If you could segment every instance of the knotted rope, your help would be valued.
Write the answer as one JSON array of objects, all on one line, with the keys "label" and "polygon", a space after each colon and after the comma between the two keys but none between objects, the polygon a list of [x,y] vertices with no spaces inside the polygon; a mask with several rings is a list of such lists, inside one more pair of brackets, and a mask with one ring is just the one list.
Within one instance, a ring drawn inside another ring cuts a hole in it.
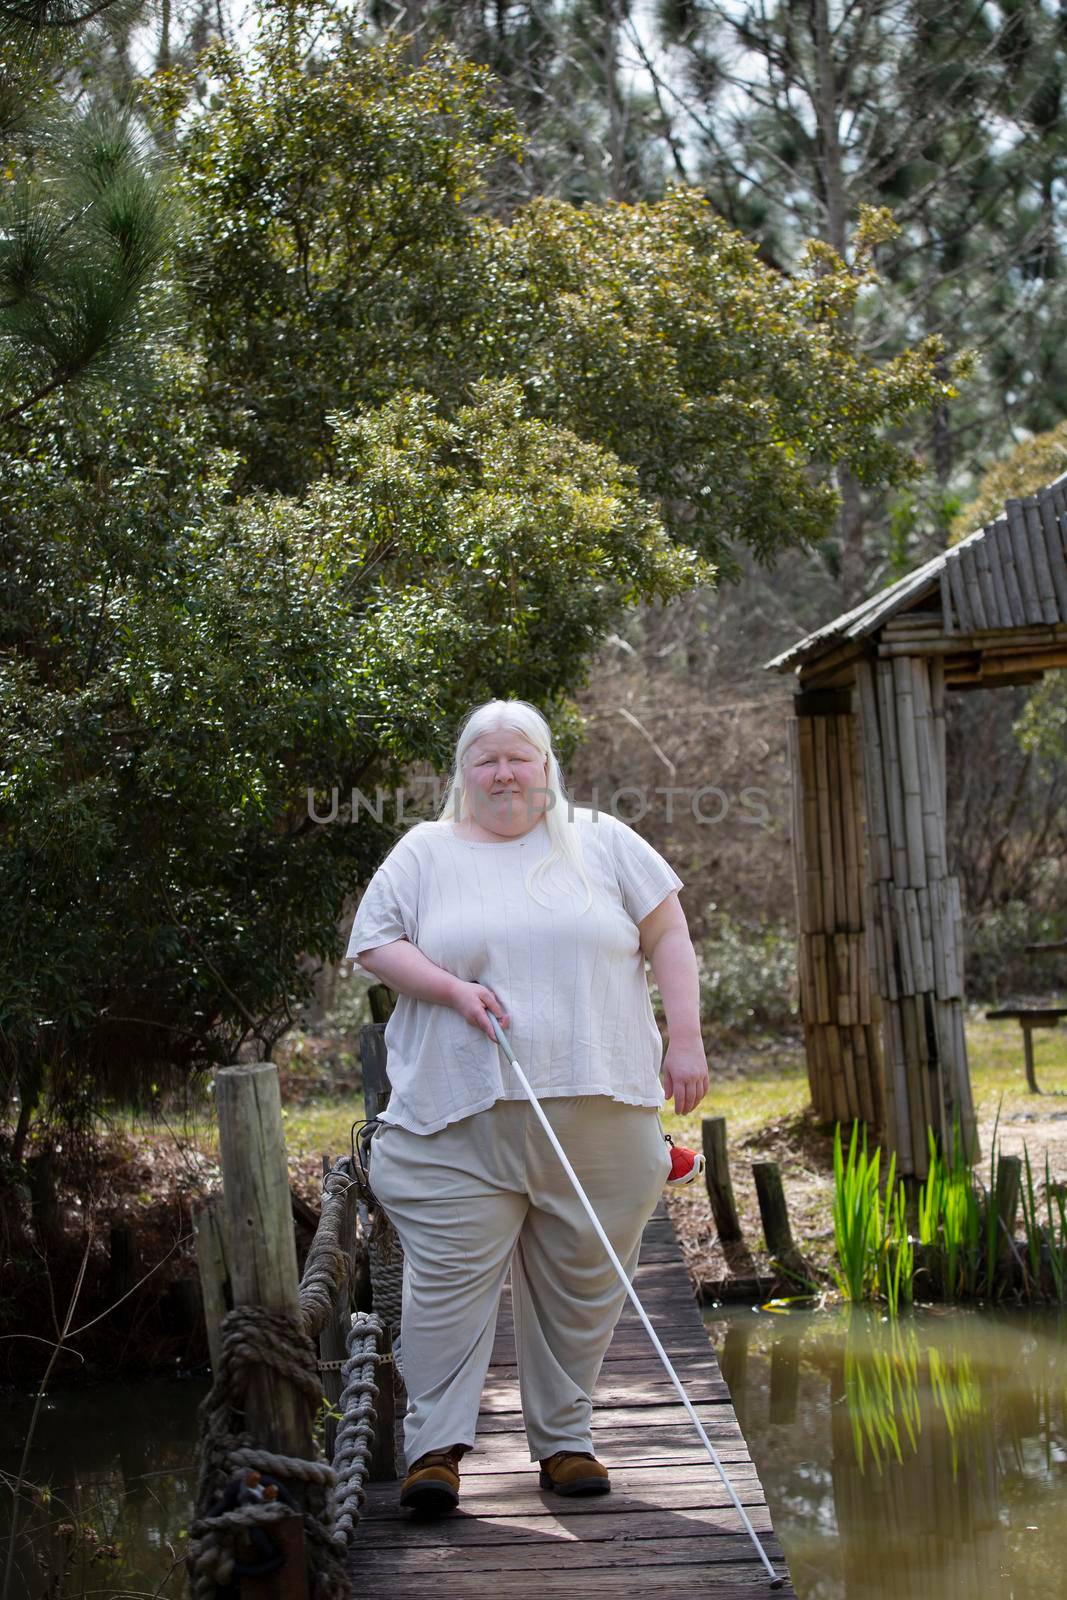
[{"label": "knotted rope", "polygon": [[384,1327],[376,1314],[358,1313],[353,1318],[347,1341],[348,1358],[342,1370],[342,1391],[339,1406],[343,1419],[338,1428],[335,1444],[333,1462],[336,1478],[336,1491],[332,1539],[335,1546],[343,1553],[351,1539],[365,1503],[364,1485],[375,1427],[375,1406],[379,1390],[376,1380],[376,1370],[381,1357],[377,1344]]},{"label": "knotted rope", "polygon": [[373,1307],[391,1333],[394,1360],[399,1374],[403,1376],[400,1342],[403,1276],[403,1250],[395,1228],[378,1202],[364,1172],[356,1164],[350,1166],[358,1197],[359,1218],[367,1243]]},{"label": "knotted rope", "polygon": [[348,1285],[351,1267],[349,1257],[341,1242],[353,1181],[348,1158],[342,1158],[323,1179],[323,1199],[319,1221],[306,1260],[299,1290],[305,1332],[314,1338],[322,1331],[333,1312],[336,1295]]},{"label": "knotted rope", "polygon": [[[321,1402],[321,1386],[312,1339],[322,1331],[334,1310],[336,1296],[348,1283],[352,1264],[340,1241],[353,1188],[373,1206],[372,1234],[385,1235],[385,1256],[390,1257],[392,1227],[350,1162],[344,1158],[324,1177],[322,1210],[300,1284],[301,1321],[260,1307],[237,1307],[222,1323],[222,1358],[212,1389],[200,1409],[201,1466],[196,1518],[191,1527],[187,1563],[194,1600],[214,1600],[217,1589],[227,1589],[240,1573],[237,1540],[253,1540],[254,1554],[268,1563],[274,1555],[266,1530],[297,1508],[303,1510],[313,1600],[349,1600],[342,1562],[365,1503],[365,1481],[375,1428],[376,1370],[382,1358],[378,1346],[388,1315],[356,1313],[348,1331],[333,1468],[320,1461],[283,1455],[263,1449],[246,1433],[233,1431],[233,1414],[242,1411],[250,1370],[258,1365],[270,1367],[301,1390],[315,1411]],[[284,1486],[287,1482],[303,1484],[302,1508]],[[399,1292],[397,1288],[394,1314],[399,1325]]]},{"label": "knotted rope", "polygon": [[[319,1407],[321,1392],[313,1345],[295,1318],[260,1307],[238,1307],[227,1315],[222,1324],[222,1355],[214,1384],[200,1408],[200,1473],[196,1517],[191,1526],[187,1566],[195,1600],[213,1600],[216,1589],[229,1586],[239,1565],[235,1545],[240,1534],[267,1528],[292,1509],[273,1483],[261,1489],[262,1478],[301,1483],[312,1600],[349,1600],[350,1591],[342,1562],[342,1550],[334,1543],[333,1468],[320,1461],[283,1455],[260,1448],[248,1433],[233,1430],[233,1413],[243,1411],[249,1377],[256,1368],[269,1367],[304,1393],[312,1410]],[[243,1472],[246,1489],[234,1492],[233,1478]]]}]

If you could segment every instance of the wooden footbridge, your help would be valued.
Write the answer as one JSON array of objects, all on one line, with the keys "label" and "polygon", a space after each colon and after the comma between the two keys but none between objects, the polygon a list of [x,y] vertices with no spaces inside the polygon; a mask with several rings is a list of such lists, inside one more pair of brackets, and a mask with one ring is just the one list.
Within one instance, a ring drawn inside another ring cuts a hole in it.
[{"label": "wooden footbridge", "polygon": [[[461,1507],[447,1518],[421,1524],[398,1510],[399,1482],[372,1484],[348,1561],[354,1596],[361,1600],[394,1600],[397,1593],[430,1591],[436,1600],[471,1600],[483,1591],[502,1596],[591,1595],[663,1600],[714,1594],[717,1600],[768,1589],[767,1575],[634,1310],[627,1304],[606,1358],[594,1403],[594,1448],[612,1472],[611,1494],[569,1499],[538,1490],[538,1464],[530,1462],[519,1404],[510,1296],[504,1295],[475,1447],[462,1461]],[[635,1287],[777,1572],[786,1573],[763,1493],[699,1312],[671,1223],[662,1202],[646,1229]]]},{"label": "wooden footbridge", "polygon": [[[485,1591],[502,1597],[584,1593],[658,1600],[712,1593],[718,1598],[768,1590],[768,1573],[630,1303],[615,1332],[594,1398],[594,1448],[612,1473],[610,1495],[570,1499],[539,1490],[537,1463],[530,1461],[519,1402],[510,1296],[505,1290],[474,1449],[463,1458],[460,1506],[446,1518],[417,1522],[399,1508],[398,1413],[384,1328],[376,1366],[367,1361],[367,1317],[352,1318],[356,1180],[345,1162],[331,1172],[316,1238],[298,1283],[276,1069],[259,1064],[221,1070],[216,1079],[224,1192],[198,1219],[198,1242],[216,1385],[202,1415],[199,1510],[190,1530],[190,1567],[196,1600],[211,1600],[236,1561],[261,1565],[264,1534],[286,1558],[278,1571],[238,1577],[241,1600],[306,1600],[317,1591],[338,1600],[346,1585],[353,1600],[394,1600],[398,1593],[430,1591],[436,1600],[473,1600]],[[646,1228],[635,1288],[784,1586],[778,1593],[793,1594],[760,1484],[697,1307],[669,1216],[662,1202]],[[311,1427],[315,1395],[324,1391],[343,1411],[333,1463],[345,1487],[348,1527],[342,1536],[324,1501]],[[354,1321],[361,1364],[350,1356],[343,1397],[339,1372],[343,1333]],[[230,1526],[220,1512],[225,1492],[236,1504],[249,1526]],[[366,1441],[374,1374],[378,1382],[374,1445]],[[321,1373],[317,1379],[312,1339],[317,1341]]]}]

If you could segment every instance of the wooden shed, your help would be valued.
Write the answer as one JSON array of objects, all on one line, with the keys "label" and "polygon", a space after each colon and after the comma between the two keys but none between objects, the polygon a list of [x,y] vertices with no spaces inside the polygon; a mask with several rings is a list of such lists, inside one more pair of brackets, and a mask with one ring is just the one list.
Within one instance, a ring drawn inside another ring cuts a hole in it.
[{"label": "wooden shed", "polygon": [[964,991],[960,892],[946,835],[946,691],[1034,683],[1049,669],[1067,665],[1067,474],[1032,497],[1006,501],[1004,513],[925,565],[802,640],[766,666],[796,675],[796,693],[789,728],[798,919],[798,971],[809,1077],[815,1110],[824,1120],[865,1120],[896,1153],[899,1172],[925,1175],[929,1126],[948,1144],[957,1117],[972,1152],[977,1146],[962,1013]]}]

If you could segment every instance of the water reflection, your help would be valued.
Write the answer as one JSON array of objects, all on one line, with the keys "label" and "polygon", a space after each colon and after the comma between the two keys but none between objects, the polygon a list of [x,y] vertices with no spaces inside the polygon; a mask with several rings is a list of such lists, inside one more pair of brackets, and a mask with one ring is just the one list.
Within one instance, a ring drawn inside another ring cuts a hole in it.
[{"label": "water reflection", "polygon": [[[196,1410],[208,1385],[200,1380],[145,1379],[135,1383],[62,1388],[45,1400],[26,1474],[34,1489],[32,1503],[24,1497],[16,1546],[16,1573],[11,1593],[21,1600],[65,1600],[69,1597],[179,1596],[184,1594],[184,1536],[195,1494]],[[6,1490],[0,1515],[0,1563],[6,1561],[10,1511],[9,1478],[17,1469],[33,1403],[31,1397],[10,1394],[0,1404],[0,1465]]]},{"label": "water reflection", "polygon": [[955,1600],[1067,1595],[1058,1532],[1067,1501],[1067,1321],[1062,1311],[1006,1314],[926,1310],[891,1324],[863,1313],[715,1314],[707,1321],[741,1424],[757,1464],[800,1600],[884,1600],[926,1595]]}]

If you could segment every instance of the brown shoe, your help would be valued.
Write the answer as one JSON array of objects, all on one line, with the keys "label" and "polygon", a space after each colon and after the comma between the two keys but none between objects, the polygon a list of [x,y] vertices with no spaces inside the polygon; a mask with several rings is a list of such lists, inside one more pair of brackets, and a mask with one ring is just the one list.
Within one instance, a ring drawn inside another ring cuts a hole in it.
[{"label": "brown shoe", "polygon": [[608,1471],[592,1454],[560,1451],[540,1462],[540,1487],[564,1495],[586,1495],[609,1493],[611,1485]]},{"label": "brown shoe", "polygon": [[413,1463],[403,1483],[399,1505],[420,1516],[434,1516],[446,1514],[458,1505],[460,1480],[458,1463],[467,1446],[455,1445],[448,1450],[437,1450],[426,1453]]}]

